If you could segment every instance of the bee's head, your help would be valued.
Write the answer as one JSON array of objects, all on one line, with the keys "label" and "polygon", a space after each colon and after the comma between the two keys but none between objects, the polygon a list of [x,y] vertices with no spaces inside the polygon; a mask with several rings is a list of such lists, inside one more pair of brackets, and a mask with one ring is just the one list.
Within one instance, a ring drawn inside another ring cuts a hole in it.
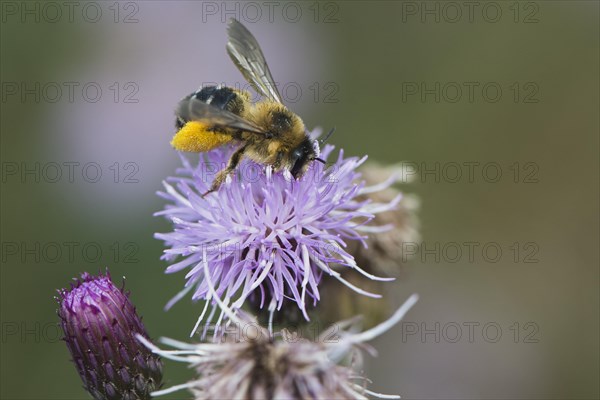
[{"label": "bee's head", "polygon": [[290,171],[293,177],[296,179],[300,178],[306,171],[312,161],[318,158],[320,152],[318,142],[307,137],[300,143],[300,145],[291,151],[290,158],[291,158],[290,163],[291,167]]}]

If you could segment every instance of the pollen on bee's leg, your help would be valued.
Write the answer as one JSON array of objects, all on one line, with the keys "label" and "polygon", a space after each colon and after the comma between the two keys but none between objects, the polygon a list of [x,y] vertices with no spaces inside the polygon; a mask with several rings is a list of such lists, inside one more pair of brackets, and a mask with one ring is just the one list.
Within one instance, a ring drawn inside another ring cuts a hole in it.
[{"label": "pollen on bee's leg", "polygon": [[171,142],[171,144],[176,150],[190,152],[205,152],[213,149],[227,143],[232,140],[231,136],[224,134],[212,131],[210,126],[198,121],[189,121],[176,133]]},{"label": "pollen on bee's leg", "polygon": [[171,142],[171,144],[176,150],[183,151],[194,152],[198,152],[201,146],[199,145],[201,141],[199,139],[201,136],[201,132],[205,130],[206,126],[198,122],[193,121],[187,123],[176,133]]}]

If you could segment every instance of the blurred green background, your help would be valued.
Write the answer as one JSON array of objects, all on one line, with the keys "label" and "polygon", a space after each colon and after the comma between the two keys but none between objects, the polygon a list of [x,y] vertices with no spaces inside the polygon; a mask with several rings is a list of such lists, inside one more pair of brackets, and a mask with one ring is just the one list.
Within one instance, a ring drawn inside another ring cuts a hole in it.
[{"label": "blurred green background", "polygon": [[[173,132],[173,107],[180,98],[207,82],[238,84],[243,80],[225,53],[225,18],[235,16],[248,26],[262,45],[276,80],[288,85],[287,102],[309,126],[338,127],[332,141],[351,155],[364,155],[384,163],[408,162],[421,168],[414,181],[402,189],[419,196],[422,242],[393,291],[397,305],[414,291],[422,298],[402,324],[374,342],[380,357],[367,359],[367,374],[373,379],[372,391],[401,394],[404,399],[594,399],[599,397],[599,256],[598,252],[599,10],[597,1],[478,2],[474,7],[461,2],[257,2],[250,6],[237,2],[75,2],[72,13],[61,3],[3,1],[1,32],[1,155],[2,159],[1,228],[1,398],[6,399],[87,399],[56,326],[54,293],[81,272],[109,269],[117,283],[123,277],[152,337],[166,336],[185,340],[201,308],[186,298],[166,313],[162,307],[183,285],[183,274],[163,275],[166,264],[158,260],[163,248],[152,234],[169,230],[168,222],[151,216],[164,205],[154,193],[180,163],[168,143]],[[164,367],[168,385],[180,383],[192,375],[184,366],[170,362]],[[471,260],[465,250],[470,242],[477,243]],[[166,398],[189,398],[183,391]],[[475,166],[471,181],[467,165]],[[503,175],[493,182],[497,168]],[[468,325],[475,327],[470,341]],[[456,325],[463,335],[456,340]],[[455,179],[457,164],[462,178]],[[421,337],[424,328],[434,332]]]}]

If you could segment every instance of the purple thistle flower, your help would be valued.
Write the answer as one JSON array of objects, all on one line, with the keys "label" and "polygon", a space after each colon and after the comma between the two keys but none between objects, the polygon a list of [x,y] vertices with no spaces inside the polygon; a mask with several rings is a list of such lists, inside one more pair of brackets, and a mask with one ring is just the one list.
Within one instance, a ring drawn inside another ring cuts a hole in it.
[{"label": "purple thistle flower", "polygon": [[[374,215],[395,208],[402,197],[401,193],[389,203],[375,203],[360,195],[375,190],[382,190],[394,183],[396,179],[391,178],[384,184],[369,188],[365,186],[356,170],[367,158],[344,157],[342,150],[328,168],[319,163],[313,163],[302,179],[294,180],[289,172],[273,173],[270,168],[243,159],[236,171],[217,192],[201,197],[209,188],[216,172],[224,166],[233,150],[230,146],[207,153],[195,167],[182,155],[183,168],[177,170],[178,176],[164,181],[165,191],[157,193],[170,202],[164,210],[155,214],[165,216],[172,221],[174,229],[168,233],[157,233],[155,237],[164,241],[168,248],[161,258],[172,263],[165,272],[172,273],[188,269],[186,288],[167,304],[167,309],[193,288],[193,300],[208,300],[198,322],[204,318],[210,302],[214,305],[206,323],[211,323],[216,308],[206,280],[205,269],[214,285],[216,294],[235,310],[240,308],[250,296],[261,308],[268,306],[270,311],[279,310],[286,299],[294,301],[308,320],[307,304],[316,305],[320,298],[318,286],[323,274],[328,274],[357,292],[372,297],[381,296],[359,289],[341,276],[344,268],[353,269],[374,280],[390,280],[377,277],[362,270],[345,248],[349,242],[359,242],[365,246],[366,233],[376,233],[392,228],[367,226]],[[334,146],[327,145],[319,157],[326,160],[332,157]],[[222,322],[222,312],[216,324]]]},{"label": "purple thistle flower", "polygon": [[60,296],[56,298],[60,305],[58,310],[65,341],[86,389],[97,400],[116,399],[150,399],[150,393],[161,386],[162,372],[162,365],[159,357],[153,354],[137,340],[136,334],[148,339],[145,328],[126,292],[112,284],[109,274],[96,276],[84,272],[80,279],[68,289],[59,290]]}]

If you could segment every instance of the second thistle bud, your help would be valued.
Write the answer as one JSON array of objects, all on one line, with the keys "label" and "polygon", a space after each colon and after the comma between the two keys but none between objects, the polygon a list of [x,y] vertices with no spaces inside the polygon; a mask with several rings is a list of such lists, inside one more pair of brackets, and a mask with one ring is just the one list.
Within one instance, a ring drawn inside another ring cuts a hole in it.
[{"label": "second thistle bud", "polygon": [[160,387],[162,376],[162,365],[159,357],[153,354],[136,339],[137,334],[149,338],[140,318],[125,292],[115,286],[108,275],[93,276],[85,272],[79,280],[68,289],[62,289],[57,299],[60,305],[58,310],[65,341],[85,387],[96,400],[123,399],[150,399],[150,393]]}]

